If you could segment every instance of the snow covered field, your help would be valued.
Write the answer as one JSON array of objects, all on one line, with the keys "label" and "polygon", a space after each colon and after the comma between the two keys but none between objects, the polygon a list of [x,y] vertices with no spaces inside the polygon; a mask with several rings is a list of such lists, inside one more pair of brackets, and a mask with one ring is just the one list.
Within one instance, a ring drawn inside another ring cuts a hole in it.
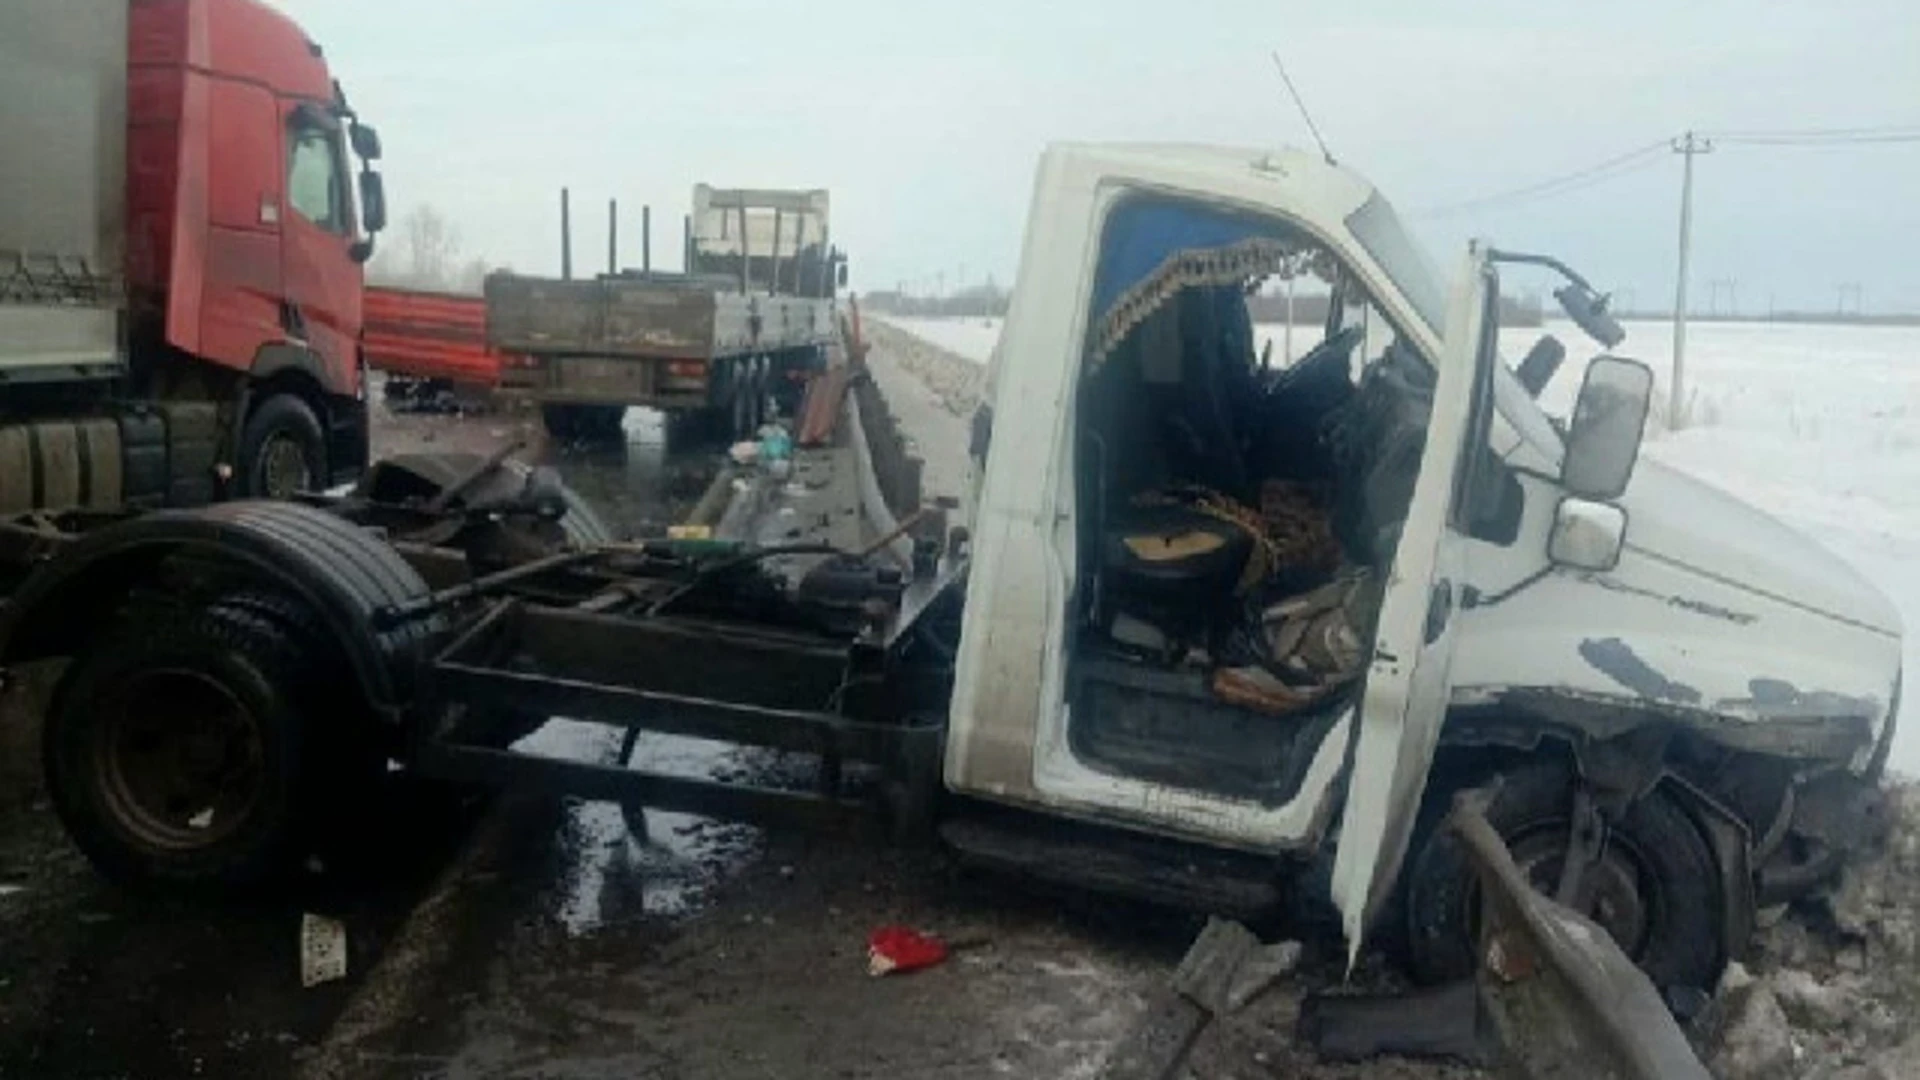
[{"label": "snow covered field", "polygon": [[[1894,598],[1908,624],[1907,667],[1920,672],[1920,476],[1920,328],[1732,323],[1692,324],[1686,354],[1691,423],[1678,432],[1658,431],[1650,439],[1645,452],[1766,510],[1854,563]],[[998,320],[888,318],[894,325],[969,359],[985,363],[998,336]],[[1671,357],[1671,325],[1664,322],[1634,322],[1619,353],[1648,361],[1660,375],[1658,412],[1664,416]],[[1569,324],[1550,323],[1546,328],[1569,346],[1570,359],[1543,398],[1550,411],[1564,411],[1577,391],[1587,341]],[[1910,704],[1893,752],[1893,767],[1920,776],[1920,716]],[[1503,351],[1510,359],[1522,355],[1541,329],[1503,332]],[[1295,327],[1292,352],[1301,355],[1319,338],[1317,328]],[[1261,326],[1258,337],[1273,340],[1276,359],[1282,354],[1283,326]]]}]

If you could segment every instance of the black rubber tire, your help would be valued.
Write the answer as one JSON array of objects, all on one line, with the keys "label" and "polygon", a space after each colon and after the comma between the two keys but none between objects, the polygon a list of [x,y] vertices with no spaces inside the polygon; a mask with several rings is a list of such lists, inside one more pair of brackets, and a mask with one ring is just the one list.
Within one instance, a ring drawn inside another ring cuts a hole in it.
[{"label": "black rubber tire", "polygon": [[566,405],[548,404],[541,407],[543,425],[549,436],[557,440],[572,440],[578,433],[578,423],[575,407]]},{"label": "black rubber tire", "polygon": [[[223,889],[257,886],[278,879],[296,865],[310,836],[307,824],[317,753],[306,718],[324,713],[337,681],[307,658],[294,629],[280,625],[267,611],[250,605],[217,603],[198,611],[147,609],[127,613],[66,672],[48,709],[43,740],[43,760],[49,797],[70,836],[105,877],[132,888]],[[236,825],[222,828],[205,843],[156,841],[139,835],[138,812],[116,807],[112,768],[103,764],[106,725],[135,702],[142,676],[183,674],[222,689],[250,719],[258,738],[258,790]],[[349,778],[335,776],[331,783],[350,783]]]},{"label": "black rubber tire", "polygon": [[[1635,867],[1639,897],[1646,910],[1646,925],[1640,941],[1621,945],[1660,989],[1690,987],[1712,990],[1724,965],[1719,876],[1712,849],[1684,808],[1662,788],[1656,788],[1610,827],[1608,841]],[[1408,960],[1417,980],[1436,984],[1472,976],[1477,950],[1478,884],[1460,842],[1447,830],[1435,828],[1429,830],[1407,863],[1406,913]],[[1545,835],[1564,838],[1569,828],[1574,777],[1570,763],[1542,761],[1509,772],[1486,817],[1510,846]],[[1546,859],[1547,876],[1557,876],[1559,859]]]},{"label": "black rubber tire", "polygon": [[593,406],[592,427],[596,435],[607,440],[620,440],[623,436],[623,421],[627,410],[625,405]]},{"label": "black rubber tire", "polygon": [[745,441],[753,437],[752,378],[745,364],[736,365],[735,378],[729,400],[729,436],[732,442]]},{"label": "black rubber tire", "polygon": [[755,362],[745,388],[748,395],[748,438],[757,438],[759,429],[768,421],[771,412],[767,400],[769,375],[767,362],[763,359]]},{"label": "black rubber tire", "polygon": [[267,475],[269,447],[285,439],[298,449],[305,474],[304,482],[295,486],[299,490],[316,490],[324,487],[330,476],[325,435],[318,417],[305,401],[292,393],[277,393],[255,403],[243,429],[235,476],[240,494],[248,497],[285,498],[295,493]]}]

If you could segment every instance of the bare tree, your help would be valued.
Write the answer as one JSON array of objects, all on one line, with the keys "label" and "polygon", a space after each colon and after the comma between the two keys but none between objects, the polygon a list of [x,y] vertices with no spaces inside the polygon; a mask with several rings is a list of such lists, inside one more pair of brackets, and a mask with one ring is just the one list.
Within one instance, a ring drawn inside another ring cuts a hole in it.
[{"label": "bare tree", "polygon": [[484,257],[474,256],[463,263],[450,285],[451,289],[456,292],[471,294],[482,293],[486,276],[495,269]]},{"label": "bare tree", "polygon": [[431,204],[422,204],[411,209],[401,223],[406,240],[408,277],[421,288],[446,288],[452,285],[460,243],[457,229]]},{"label": "bare tree", "polygon": [[476,256],[460,264],[460,238],[458,229],[443,214],[430,204],[418,204],[402,216],[395,231],[395,242],[378,250],[369,267],[369,276],[375,283],[428,290],[477,292],[488,269],[484,259]]}]

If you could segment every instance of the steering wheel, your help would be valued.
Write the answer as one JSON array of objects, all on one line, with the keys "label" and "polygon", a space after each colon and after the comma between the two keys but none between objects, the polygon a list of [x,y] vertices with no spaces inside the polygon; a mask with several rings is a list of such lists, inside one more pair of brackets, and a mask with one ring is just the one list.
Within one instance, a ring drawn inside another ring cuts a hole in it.
[{"label": "steering wheel", "polygon": [[1314,347],[1298,361],[1286,370],[1286,378],[1310,380],[1326,366],[1338,365],[1343,368],[1350,364],[1351,355],[1364,337],[1365,329],[1362,325],[1352,325],[1340,329]]}]

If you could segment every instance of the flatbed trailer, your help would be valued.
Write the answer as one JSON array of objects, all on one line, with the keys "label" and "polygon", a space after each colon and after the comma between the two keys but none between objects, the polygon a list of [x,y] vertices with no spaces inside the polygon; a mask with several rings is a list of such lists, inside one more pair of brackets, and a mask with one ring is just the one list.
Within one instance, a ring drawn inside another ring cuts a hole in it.
[{"label": "flatbed trailer", "polygon": [[[745,437],[760,425],[775,405],[790,412],[799,399],[799,380],[824,366],[837,332],[835,289],[844,282],[844,259],[827,245],[827,193],[719,190],[697,186],[683,246],[683,272],[655,271],[649,254],[639,269],[619,269],[615,237],[610,235],[608,271],[593,278],[573,278],[569,252],[559,279],[504,273],[489,276],[485,286],[487,343],[516,357],[502,372],[501,393],[539,404],[552,434],[589,436],[611,428],[627,406],[647,406],[671,413],[705,413],[732,435]],[[617,208],[610,206],[610,234]]]}]

